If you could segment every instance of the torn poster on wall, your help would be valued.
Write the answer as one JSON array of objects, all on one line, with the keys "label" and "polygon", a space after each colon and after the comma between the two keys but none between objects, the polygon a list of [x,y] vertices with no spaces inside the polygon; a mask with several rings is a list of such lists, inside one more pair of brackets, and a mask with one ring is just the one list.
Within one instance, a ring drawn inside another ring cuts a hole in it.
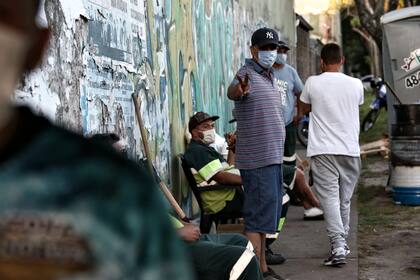
[{"label": "torn poster on wall", "polygon": [[146,41],[145,11],[143,0],[86,0],[85,6],[90,19],[88,29],[88,49],[84,56],[84,63],[86,67],[86,79],[82,82],[81,93],[81,104],[83,115],[82,119],[84,132],[104,132],[113,131],[126,138],[135,125],[134,111],[131,96],[134,90],[133,74],[137,73],[144,60],[147,52],[145,41]]}]

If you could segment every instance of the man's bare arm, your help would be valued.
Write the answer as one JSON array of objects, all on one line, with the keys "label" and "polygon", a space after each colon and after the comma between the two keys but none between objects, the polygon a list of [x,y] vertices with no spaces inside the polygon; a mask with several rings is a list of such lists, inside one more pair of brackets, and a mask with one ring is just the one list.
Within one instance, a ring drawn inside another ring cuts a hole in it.
[{"label": "man's bare arm", "polygon": [[228,185],[242,185],[242,181],[240,176],[238,175],[223,171],[219,171],[216,175],[214,175],[212,179],[219,183],[219,184]]},{"label": "man's bare arm", "polygon": [[300,112],[298,113],[300,117],[301,116],[302,116],[309,112],[311,112],[311,104],[309,104],[305,103],[300,100],[299,99],[299,104],[298,108]]}]

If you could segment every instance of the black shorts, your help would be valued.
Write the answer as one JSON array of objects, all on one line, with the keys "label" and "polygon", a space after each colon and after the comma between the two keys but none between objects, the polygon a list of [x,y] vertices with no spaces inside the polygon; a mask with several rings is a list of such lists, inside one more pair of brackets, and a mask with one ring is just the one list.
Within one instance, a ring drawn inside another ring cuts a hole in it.
[{"label": "black shorts", "polygon": [[294,186],[296,175],[296,166],[294,165],[288,164],[284,164],[282,165],[283,169],[283,180],[284,186],[290,190],[292,190]]},{"label": "black shorts", "polygon": [[286,131],[286,134],[284,148],[284,163],[287,164],[296,164],[296,138],[297,140],[296,131],[297,131],[296,126],[294,122],[292,122],[285,127]]}]

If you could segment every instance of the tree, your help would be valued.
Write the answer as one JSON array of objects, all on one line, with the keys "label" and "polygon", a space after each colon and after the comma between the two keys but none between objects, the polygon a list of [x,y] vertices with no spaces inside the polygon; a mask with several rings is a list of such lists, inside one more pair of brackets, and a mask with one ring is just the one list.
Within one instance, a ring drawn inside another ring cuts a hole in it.
[{"label": "tree", "polygon": [[380,19],[382,15],[390,11],[405,7],[415,6],[420,5],[420,0],[353,0],[357,11],[358,23],[353,26],[353,30],[365,39],[366,44],[370,51],[372,57],[373,69],[373,74],[378,76],[382,74],[381,58],[382,30]]}]

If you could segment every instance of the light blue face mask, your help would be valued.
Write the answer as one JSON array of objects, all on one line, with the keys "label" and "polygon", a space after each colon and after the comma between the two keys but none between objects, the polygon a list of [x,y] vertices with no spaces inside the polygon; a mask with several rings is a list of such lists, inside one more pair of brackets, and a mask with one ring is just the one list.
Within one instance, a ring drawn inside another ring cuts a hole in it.
[{"label": "light blue face mask", "polygon": [[275,63],[276,62],[278,64],[285,65],[287,60],[287,54],[279,53],[278,52],[276,59]]},{"label": "light blue face mask", "polygon": [[277,50],[272,50],[274,51],[258,51],[258,63],[265,68],[271,68],[276,60],[277,56]]}]

